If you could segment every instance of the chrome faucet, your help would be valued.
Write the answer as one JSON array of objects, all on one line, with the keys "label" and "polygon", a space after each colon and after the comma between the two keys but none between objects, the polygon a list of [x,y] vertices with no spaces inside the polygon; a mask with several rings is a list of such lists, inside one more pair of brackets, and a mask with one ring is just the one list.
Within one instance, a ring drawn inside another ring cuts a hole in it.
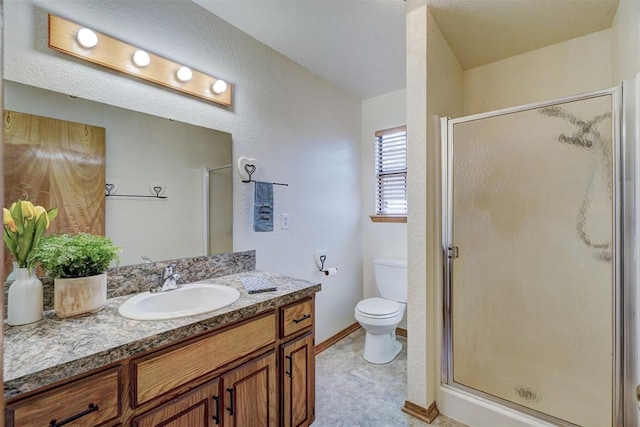
[{"label": "chrome faucet", "polygon": [[180,278],[180,274],[174,272],[175,266],[173,263],[164,269],[161,280],[162,284],[156,287],[151,288],[149,292],[155,293],[168,291],[176,289],[183,287],[175,282]]}]

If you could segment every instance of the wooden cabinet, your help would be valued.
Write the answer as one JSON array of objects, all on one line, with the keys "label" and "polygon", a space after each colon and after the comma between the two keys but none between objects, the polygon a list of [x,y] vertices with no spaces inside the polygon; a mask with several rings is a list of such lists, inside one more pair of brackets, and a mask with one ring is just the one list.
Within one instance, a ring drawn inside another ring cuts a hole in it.
[{"label": "wooden cabinet", "polygon": [[281,337],[287,337],[295,333],[310,327],[314,325],[314,313],[314,306],[312,298],[303,301],[295,303],[281,309],[282,310],[281,333]]},{"label": "wooden cabinet", "polygon": [[134,418],[131,423],[132,427],[184,427],[188,426],[199,427],[212,427],[220,424],[220,413],[221,409],[219,394],[220,389],[218,379],[207,383],[168,402],[160,406]]},{"label": "wooden cabinet", "polygon": [[240,427],[276,427],[278,422],[277,371],[275,351],[271,351],[266,355],[246,363],[195,389],[184,393],[166,403],[133,418],[131,427],[213,427],[222,425]]},{"label": "wooden cabinet", "polygon": [[266,356],[246,364],[222,376],[224,423],[224,427],[243,427],[247,426],[256,427],[276,427],[278,412],[276,361],[275,351]]},{"label": "wooden cabinet", "polygon": [[280,347],[280,356],[282,361],[280,374],[281,394],[281,425],[288,427],[307,427],[315,420],[315,354],[314,331],[314,298],[308,298],[280,308],[281,313],[280,330],[280,337],[282,341]]},{"label": "wooden cabinet", "polygon": [[185,344],[172,347],[166,351],[153,353],[135,359],[132,363],[133,374],[132,378],[133,400],[132,405],[136,407],[145,402],[169,392],[179,386],[192,382],[216,369],[266,346],[275,342],[276,338],[276,315],[271,313],[252,320],[244,322],[232,328],[206,335]]},{"label": "wooden cabinet", "polygon": [[215,329],[167,347],[118,362],[62,384],[7,401],[6,422],[7,427],[64,425],[71,426],[196,427],[247,427],[308,426],[313,422],[315,401],[314,301],[312,297],[259,314],[232,325]]},{"label": "wooden cabinet", "polygon": [[20,401],[8,403],[6,407],[7,419],[7,426],[56,426],[60,425],[79,426],[87,426],[96,425],[117,419],[120,415],[121,402],[120,395],[120,366],[87,377]]},{"label": "wooden cabinet", "polygon": [[315,357],[313,333],[309,332],[304,335],[292,341],[281,346],[281,350],[283,365],[282,387],[283,407],[283,426],[288,427],[308,426],[314,421],[315,390]]}]

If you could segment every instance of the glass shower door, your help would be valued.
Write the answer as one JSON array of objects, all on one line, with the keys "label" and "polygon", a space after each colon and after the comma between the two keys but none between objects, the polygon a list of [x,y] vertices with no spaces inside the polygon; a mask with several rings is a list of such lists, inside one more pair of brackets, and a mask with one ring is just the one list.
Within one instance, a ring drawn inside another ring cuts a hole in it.
[{"label": "glass shower door", "polygon": [[450,248],[446,297],[447,311],[448,383],[560,424],[600,427],[612,424],[615,401],[617,272],[616,234],[617,148],[614,142],[614,92],[610,91],[577,100],[513,109],[448,121],[445,246]]}]

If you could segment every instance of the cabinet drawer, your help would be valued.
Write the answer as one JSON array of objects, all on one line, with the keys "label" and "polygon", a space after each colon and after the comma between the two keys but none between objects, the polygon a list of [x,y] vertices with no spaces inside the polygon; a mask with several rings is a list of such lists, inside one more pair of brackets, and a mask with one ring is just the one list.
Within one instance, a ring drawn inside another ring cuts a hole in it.
[{"label": "cabinet drawer", "polygon": [[[33,397],[7,405],[8,426],[45,426],[62,424],[70,426],[82,426],[97,425],[116,418],[120,416],[120,366],[73,382]],[[72,418],[76,420],[67,423]]]},{"label": "cabinet drawer", "polygon": [[275,312],[224,331],[185,345],[177,346],[170,350],[133,361],[132,390],[133,407],[136,407],[175,388],[188,383],[224,365],[276,341],[276,319]]},{"label": "cabinet drawer", "polygon": [[309,299],[304,301],[282,308],[283,313],[282,317],[281,336],[285,337],[313,325],[313,299]]}]

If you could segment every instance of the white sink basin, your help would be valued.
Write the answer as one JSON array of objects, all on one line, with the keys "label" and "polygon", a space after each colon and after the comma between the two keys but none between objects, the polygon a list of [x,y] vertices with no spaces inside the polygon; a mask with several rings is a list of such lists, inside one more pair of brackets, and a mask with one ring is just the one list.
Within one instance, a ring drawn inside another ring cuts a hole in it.
[{"label": "white sink basin", "polygon": [[212,284],[190,284],[174,290],[156,293],[144,292],[129,299],[119,306],[119,313],[124,317],[136,320],[157,320],[181,318],[200,314],[219,309],[232,304],[239,298],[240,293],[237,289],[227,286]]}]

